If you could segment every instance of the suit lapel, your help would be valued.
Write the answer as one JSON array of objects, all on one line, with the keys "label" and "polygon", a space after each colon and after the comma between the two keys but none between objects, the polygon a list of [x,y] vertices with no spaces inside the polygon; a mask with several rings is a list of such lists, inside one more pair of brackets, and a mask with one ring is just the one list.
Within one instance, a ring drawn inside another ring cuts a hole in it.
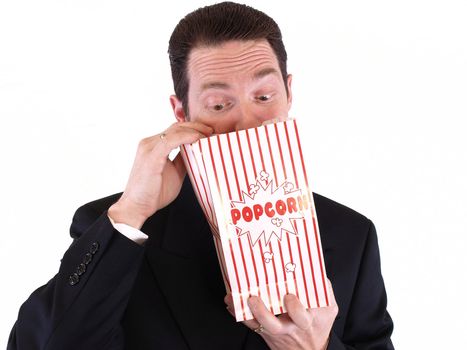
[{"label": "suit lapel", "polygon": [[[149,263],[178,325],[189,347],[193,349],[242,349],[248,329],[240,323],[236,323],[233,317],[227,312],[223,299],[225,295],[225,290],[210,230],[194,194],[188,178],[186,178],[179,196],[167,209],[167,219],[164,232],[155,232],[147,242],[146,251]],[[148,232],[154,231],[149,228]]]}]

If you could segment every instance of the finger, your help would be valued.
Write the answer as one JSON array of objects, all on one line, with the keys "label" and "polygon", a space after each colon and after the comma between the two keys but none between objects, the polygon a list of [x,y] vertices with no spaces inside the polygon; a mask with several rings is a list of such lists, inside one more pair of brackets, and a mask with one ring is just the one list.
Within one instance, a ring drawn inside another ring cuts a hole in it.
[{"label": "finger", "polygon": [[295,295],[287,294],[284,298],[284,302],[287,312],[289,316],[295,324],[298,327],[304,330],[308,329],[311,325],[311,319],[306,309]]},{"label": "finger", "polygon": [[180,127],[175,129],[168,129],[164,132],[162,137],[156,135],[156,140],[158,145],[162,145],[164,155],[168,155],[172,150],[184,144],[191,144],[206,136],[203,133],[195,129],[190,128],[186,127]]},{"label": "finger", "polygon": [[268,310],[261,299],[261,298],[255,296],[251,296],[248,300],[248,304],[253,315],[257,322],[263,326],[265,330],[273,334],[277,334],[280,333],[282,329],[282,325],[280,320]]},{"label": "finger", "polygon": [[163,132],[154,136],[147,138],[145,143],[152,147],[162,145],[161,150],[163,150],[164,156],[176,148],[183,144],[190,144],[204,137],[212,135],[213,129],[206,125],[196,122],[181,122],[173,124]]},{"label": "finger", "polygon": [[271,124],[280,122],[286,119],[288,117],[286,116],[280,116],[266,120],[261,124],[262,126]]},{"label": "finger", "polygon": [[[235,313],[235,309],[232,296],[230,292],[225,296],[224,300],[227,309],[230,314],[235,318],[236,318]],[[253,330],[259,327],[261,325],[254,319],[250,319],[252,320],[247,320],[242,322],[245,326]]]},{"label": "finger", "polygon": [[227,293],[225,297],[224,296],[224,301],[227,306],[233,306],[233,298],[231,294],[232,293]]},{"label": "finger", "polygon": [[190,128],[195,130],[201,133],[205,136],[211,136],[214,131],[212,127],[206,125],[199,122],[180,122],[174,124],[173,123],[174,127],[179,127]]},{"label": "finger", "polygon": [[339,308],[336,300],[335,297],[332,284],[330,280],[328,278],[327,280],[329,293],[328,294],[330,298],[330,302],[329,309],[334,318],[336,317],[339,311]]},{"label": "finger", "polygon": [[[235,309],[232,296],[229,292],[225,297],[224,300],[227,309],[230,314],[235,318],[236,318],[235,313]],[[242,322],[245,326],[253,330],[259,327],[261,325],[254,319],[250,319],[252,320],[247,320]]]},{"label": "finger", "polygon": [[148,137],[140,141],[140,144],[138,150],[143,153],[148,152],[153,154],[158,157],[163,157],[165,158],[169,156],[170,152],[183,144],[189,144],[195,142],[204,137],[210,136],[213,132],[213,128],[197,122],[185,122],[183,123],[174,123],[162,133]]},{"label": "finger", "polygon": [[227,309],[230,314],[234,317],[235,317],[234,307],[232,295],[229,293],[225,296],[224,300]]},{"label": "finger", "polygon": [[[233,302],[233,298],[231,294],[229,293],[225,296],[224,300],[227,309],[231,315],[235,318],[236,318],[235,311],[235,306]],[[250,328],[256,328],[260,325],[259,324],[255,319],[251,319],[251,320],[242,321],[243,324]]]}]

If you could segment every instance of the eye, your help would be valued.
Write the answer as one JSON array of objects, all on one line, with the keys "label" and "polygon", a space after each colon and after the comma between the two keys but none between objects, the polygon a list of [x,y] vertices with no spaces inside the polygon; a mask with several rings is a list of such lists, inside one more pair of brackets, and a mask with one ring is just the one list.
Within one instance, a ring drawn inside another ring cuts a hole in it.
[{"label": "eye", "polygon": [[224,112],[230,109],[232,105],[232,102],[228,100],[223,100],[221,101],[213,101],[212,103],[208,103],[206,107],[208,111],[215,113],[218,112]]},{"label": "eye", "polygon": [[214,110],[216,111],[220,111],[224,109],[225,108],[225,104],[221,103],[223,104],[215,104],[213,107]]},{"label": "eye", "polygon": [[269,95],[263,94],[265,95],[260,95],[256,97],[256,99],[262,102],[266,102],[270,100],[271,99],[271,95]]}]

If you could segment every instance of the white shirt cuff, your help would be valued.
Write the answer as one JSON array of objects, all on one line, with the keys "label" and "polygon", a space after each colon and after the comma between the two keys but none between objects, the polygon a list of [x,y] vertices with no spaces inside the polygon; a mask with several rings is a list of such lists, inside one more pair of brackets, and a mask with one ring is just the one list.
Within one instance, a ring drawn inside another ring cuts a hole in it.
[{"label": "white shirt cuff", "polygon": [[120,233],[131,240],[140,245],[141,245],[148,239],[148,235],[145,234],[141,231],[135,228],[123,223],[115,223],[113,219],[109,216],[108,217],[109,219],[114,228]]}]

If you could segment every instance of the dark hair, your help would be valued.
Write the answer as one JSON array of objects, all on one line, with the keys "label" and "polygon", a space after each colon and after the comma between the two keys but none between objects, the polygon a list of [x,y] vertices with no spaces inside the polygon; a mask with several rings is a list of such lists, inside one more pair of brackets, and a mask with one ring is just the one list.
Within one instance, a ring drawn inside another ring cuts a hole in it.
[{"label": "dark hair", "polygon": [[286,67],[287,55],[280,30],[277,24],[271,17],[260,11],[246,5],[229,2],[223,2],[217,4],[200,8],[184,17],[175,28],[170,38],[168,50],[175,93],[182,102],[184,111],[188,117],[188,90],[189,84],[187,72],[187,66],[189,55],[192,49],[201,46],[215,46],[231,40],[250,40],[267,39],[277,58],[288,96],[287,79],[287,71]]}]

